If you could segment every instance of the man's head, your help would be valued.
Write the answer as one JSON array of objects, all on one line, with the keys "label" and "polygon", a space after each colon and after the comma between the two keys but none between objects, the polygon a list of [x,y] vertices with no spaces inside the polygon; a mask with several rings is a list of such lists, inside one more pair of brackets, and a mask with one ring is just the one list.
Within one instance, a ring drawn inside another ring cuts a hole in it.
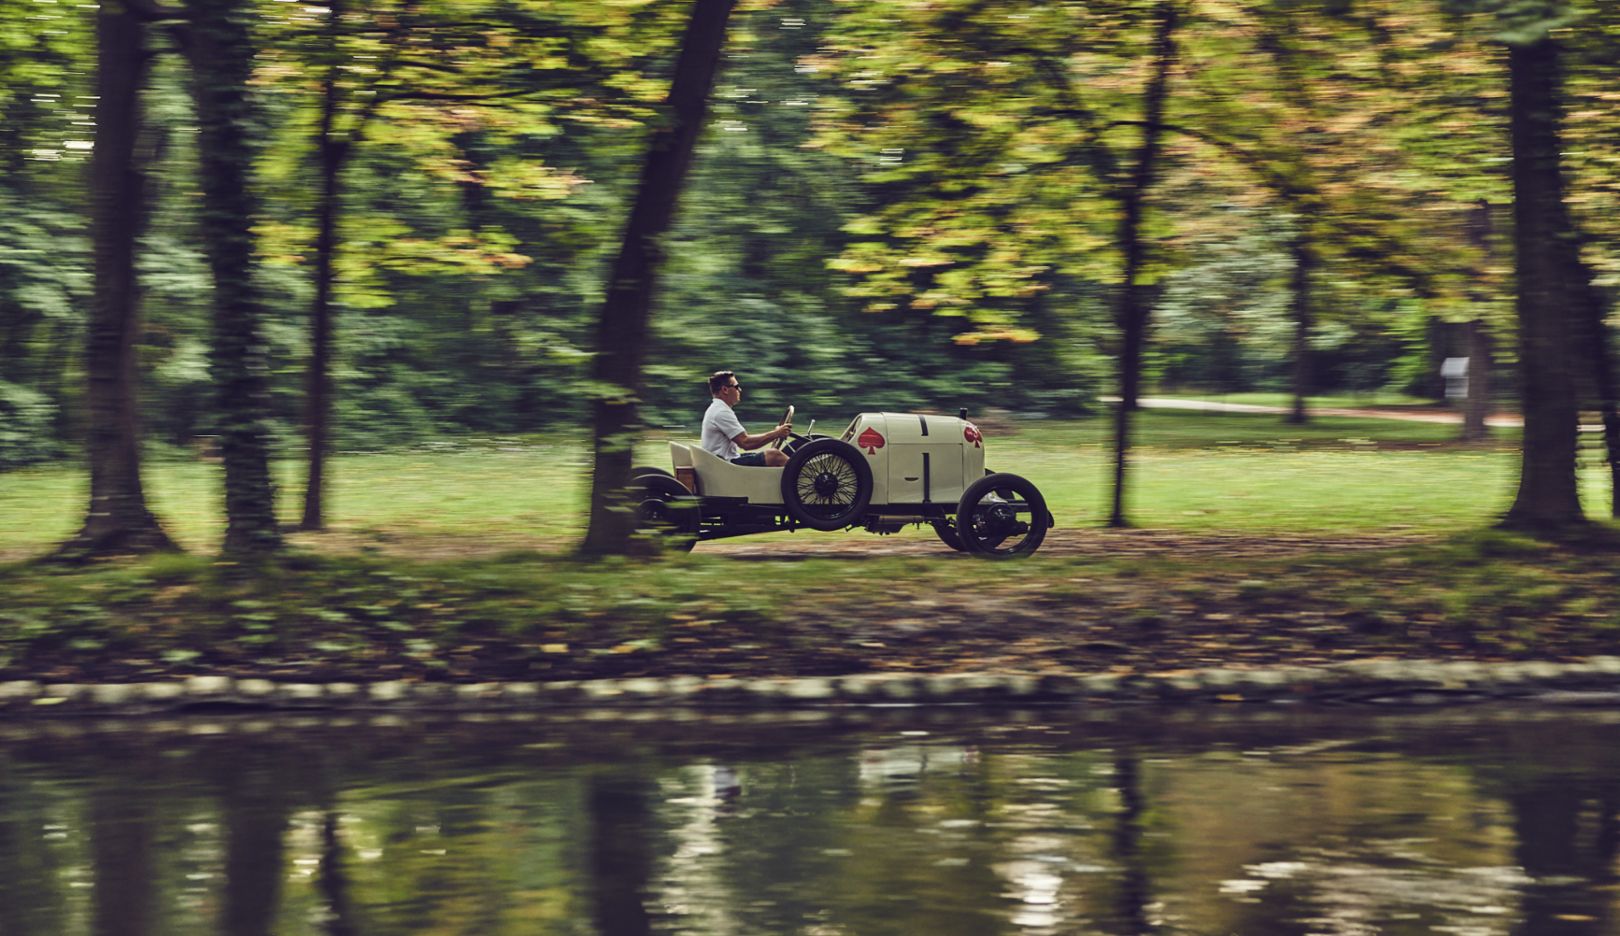
[{"label": "man's head", "polygon": [[721,400],[733,406],[740,400],[740,385],[733,371],[726,370],[713,373],[708,381],[712,396]]}]

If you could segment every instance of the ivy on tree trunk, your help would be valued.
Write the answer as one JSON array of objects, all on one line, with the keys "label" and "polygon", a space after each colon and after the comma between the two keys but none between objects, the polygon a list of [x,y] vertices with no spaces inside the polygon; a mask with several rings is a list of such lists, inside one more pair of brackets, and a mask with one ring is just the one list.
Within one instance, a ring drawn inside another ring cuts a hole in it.
[{"label": "ivy on tree trunk", "polygon": [[193,0],[187,50],[191,61],[199,127],[198,158],[203,199],[200,225],[213,283],[213,323],[212,374],[217,394],[218,432],[225,477],[225,553],[253,553],[273,550],[280,545],[269,466],[268,346],[262,334],[260,297],[253,277],[254,244],[251,226],[258,212],[249,179],[253,163],[254,117],[248,91],[254,53],[247,6],[240,0]]},{"label": "ivy on tree trunk", "polygon": [[661,241],[672,223],[678,198],[704,118],[734,0],[695,0],[675,68],[673,83],[666,104],[669,121],[653,132],[621,248],[612,268],[596,334],[592,395],[594,461],[588,530],[580,551],[587,555],[621,554],[629,550],[635,517],[623,494],[631,470],[632,448],[640,424],[637,407],[647,342],[650,308],[664,251]]},{"label": "ivy on tree trunk", "polygon": [[90,503],[85,523],[75,538],[63,547],[63,555],[96,555],[175,548],[145,502],[141,478],[135,343],[139,328],[139,289],[135,269],[136,244],[145,220],[144,172],[135,146],[143,123],[141,92],[146,74],[145,24],[123,4],[101,4],[96,14],[98,50],[95,148],[90,173],[94,278],[87,342],[86,450],[90,477]]}]

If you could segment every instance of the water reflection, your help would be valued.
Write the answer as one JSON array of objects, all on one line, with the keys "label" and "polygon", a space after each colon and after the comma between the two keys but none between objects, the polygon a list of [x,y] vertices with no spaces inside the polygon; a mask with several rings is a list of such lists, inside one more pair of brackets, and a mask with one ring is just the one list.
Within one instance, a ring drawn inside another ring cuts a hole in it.
[{"label": "water reflection", "polygon": [[217,764],[220,805],[226,830],[223,899],[220,931],[227,936],[268,936],[272,932],[284,876],[286,831],[292,802],[290,764],[276,752],[253,746]]},{"label": "water reflection", "polygon": [[599,933],[615,936],[639,936],[652,932],[645,906],[654,851],[648,836],[653,824],[649,801],[653,783],[640,771],[595,772],[586,780],[593,915]]},{"label": "water reflection", "polygon": [[86,822],[93,866],[93,932],[100,936],[144,936],[155,931],[153,912],[155,858],[153,854],[153,810],[140,786],[119,780],[108,779],[94,784],[88,794]]},{"label": "water reflection", "polygon": [[1206,934],[1612,934],[1620,837],[1620,719],[1585,712],[1378,719],[1368,714],[1213,722],[1147,715],[1100,721],[1046,713],[903,715],[871,725],[643,725],[561,721],[514,725],[316,726],[296,730],[198,731],[185,724],[155,740],[124,731],[45,731],[0,739],[0,934],[319,934],[345,936],[418,933],[703,934]]}]

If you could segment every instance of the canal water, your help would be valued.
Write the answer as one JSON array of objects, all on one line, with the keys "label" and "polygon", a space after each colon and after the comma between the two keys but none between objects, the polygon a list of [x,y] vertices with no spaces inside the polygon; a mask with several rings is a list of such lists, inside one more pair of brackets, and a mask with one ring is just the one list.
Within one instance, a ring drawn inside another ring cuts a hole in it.
[{"label": "canal water", "polygon": [[568,717],[473,721],[378,717],[268,719],[214,714],[150,722],[43,721],[0,724],[0,935],[25,934],[764,934],[1149,934],[1612,934],[1620,931],[1620,714],[1579,709],[1232,710],[927,710],[739,715],[577,713]]}]

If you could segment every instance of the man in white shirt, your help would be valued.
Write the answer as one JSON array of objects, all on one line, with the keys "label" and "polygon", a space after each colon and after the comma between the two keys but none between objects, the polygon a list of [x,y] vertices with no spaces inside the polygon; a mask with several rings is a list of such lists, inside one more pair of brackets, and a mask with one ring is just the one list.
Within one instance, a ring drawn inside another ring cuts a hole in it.
[{"label": "man in white shirt", "polygon": [[[783,467],[789,459],[781,449],[764,447],[791,434],[791,423],[785,423],[768,432],[756,435],[747,432],[734,412],[734,408],[741,399],[741,387],[734,373],[730,370],[713,373],[708,382],[713,399],[703,418],[701,444],[704,449],[735,464],[746,466]],[[746,454],[739,454],[739,450],[746,450]]]}]

